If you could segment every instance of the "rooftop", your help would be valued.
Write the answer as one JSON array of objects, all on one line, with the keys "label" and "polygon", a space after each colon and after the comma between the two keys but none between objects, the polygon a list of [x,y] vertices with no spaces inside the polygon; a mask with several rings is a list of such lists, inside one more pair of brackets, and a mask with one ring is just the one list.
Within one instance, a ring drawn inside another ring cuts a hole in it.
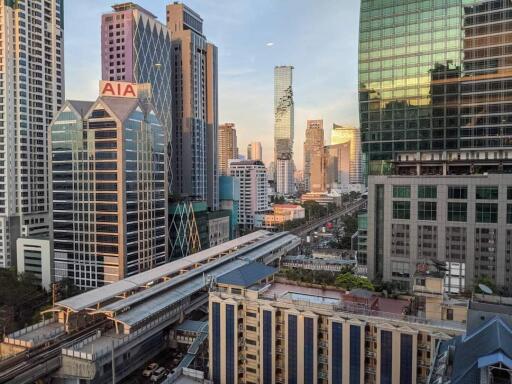
[{"label": "rooftop", "polygon": [[231,272],[225,274],[217,279],[217,284],[223,284],[240,286],[246,288],[276,273],[277,269],[257,262],[253,262],[245,265]]}]

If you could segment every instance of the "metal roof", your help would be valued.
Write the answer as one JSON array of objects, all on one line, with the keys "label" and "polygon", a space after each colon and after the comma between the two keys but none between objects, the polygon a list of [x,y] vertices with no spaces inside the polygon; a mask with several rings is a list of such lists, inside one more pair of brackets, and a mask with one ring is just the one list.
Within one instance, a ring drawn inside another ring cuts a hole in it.
[{"label": "metal roof", "polygon": [[229,241],[187,257],[174,261],[165,264],[155,268],[124,279],[92,290],[58,302],[55,305],[59,307],[63,307],[76,312],[87,309],[94,309],[99,304],[119,296],[124,293],[146,285],[154,281],[179,272],[184,269],[200,262],[227,252],[233,249],[247,245],[249,243],[269,235],[269,231],[258,231],[248,235]]},{"label": "metal roof", "polygon": [[203,328],[208,323],[205,321],[201,321],[187,320],[180,324],[176,327],[176,331],[195,332],[201,332]]},{"label": "metal roof", "polygon": [[217,283],[221,284],[234,285],[246,288],[276,273],[278,269],[256,262],[252,262],[241,267],[237,269],[225,274],[217,279]]}]

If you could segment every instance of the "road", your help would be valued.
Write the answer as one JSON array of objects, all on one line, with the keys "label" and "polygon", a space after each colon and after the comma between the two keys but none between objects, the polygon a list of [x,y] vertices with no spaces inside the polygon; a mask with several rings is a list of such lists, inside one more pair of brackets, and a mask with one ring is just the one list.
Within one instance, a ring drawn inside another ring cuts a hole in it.
[{"label": "road", "polygon": [[323,217],[313,222],[307,223],[303,226],[294,229],[289,232],[296,235],[302,237],[313,231],[315,231],[329,222],[337,219],[343,216],[354,212],[359,210],[366,205],[367,199],[359,199],[351,204],[333,213]]}]

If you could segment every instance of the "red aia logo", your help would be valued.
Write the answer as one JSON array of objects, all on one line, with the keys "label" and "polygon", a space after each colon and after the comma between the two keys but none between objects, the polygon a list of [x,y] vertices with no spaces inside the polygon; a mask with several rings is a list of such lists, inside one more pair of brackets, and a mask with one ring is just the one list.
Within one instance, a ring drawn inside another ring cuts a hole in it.
[{"label": "red aia logo", "polygon": [[109,82],[103,81],[101,85],[101,96],[129,97],[133,97],[133,98],[137,97],[137,90],[135,86],[131,83],[123,82]]}]

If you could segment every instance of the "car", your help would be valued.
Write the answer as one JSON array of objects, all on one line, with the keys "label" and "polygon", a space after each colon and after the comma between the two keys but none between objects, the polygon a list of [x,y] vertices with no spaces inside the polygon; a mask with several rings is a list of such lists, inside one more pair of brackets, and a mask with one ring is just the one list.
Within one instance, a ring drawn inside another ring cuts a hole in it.
[{"label": "car", "polygon": [[150,377],[153,373],[153,372],[159,368],[159,365],[156,363],[151,363],[146,367],[142,373],[143,376],[146,377]]},{"label": "car", "polygon": [[155,370],[151,376],[150,381],[152,382],[156,382],[160,380],[166,373],[166,371],[164,367],[159,367],[159,368]]}]

